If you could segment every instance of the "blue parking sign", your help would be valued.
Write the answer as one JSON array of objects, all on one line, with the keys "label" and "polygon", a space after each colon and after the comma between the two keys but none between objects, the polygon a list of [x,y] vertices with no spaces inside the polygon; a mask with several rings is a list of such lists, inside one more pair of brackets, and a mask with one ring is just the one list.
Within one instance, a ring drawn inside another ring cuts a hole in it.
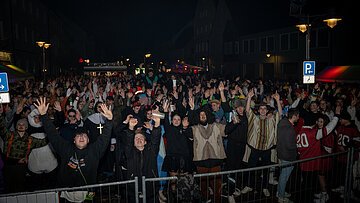
[{"label": "blue parking sign", "polygon": [[6,71],[5,73],[0,73],[0,92],[7,92],[9,91],[8,78]]},{"label": "blue parking sign", "polygon": [[315,61],[304,61],[303,64],[303,75],[306,76],[314,76],[315,74]]}]

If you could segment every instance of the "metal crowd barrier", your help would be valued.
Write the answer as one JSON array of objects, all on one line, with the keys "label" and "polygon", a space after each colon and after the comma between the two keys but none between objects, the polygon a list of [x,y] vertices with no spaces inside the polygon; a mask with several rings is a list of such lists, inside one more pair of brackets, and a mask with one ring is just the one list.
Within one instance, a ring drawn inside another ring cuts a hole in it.
[{"label": "metal crowd barrier", "polygon": [[[315,195],[322,191],[318,180],[324,179],[326,188],[329,197],[326,202],[360,202],[360,164],[358,160],[359,150],[352,149],[347,152],[337,153],[282,164],[278,163],[269,165],[230,171],[224,171],[213,173],[195,174],[192,176],[186,176],[182,175],[174,177],[152,178],[147,178],[143,177],[139,180],[137,177],[133,180],[92,185],[74,188],[63,188],[23,193],[0,195],[0,203],[14,203],[12,202],[26,203],[39,202],[43,203],[62,202],[71,202],[63,197],[71,196],[73,191],[77,191],[74,197],[79,198],[84,198],[88,193],[95,195],[85,202],[150,202],[172,202],[231,202],[229,198],[232,195],[234,202],[278,202],[276,181],[279,176],[280,169],[289,166],[295,166],[287,182],[286,192],[292,196],[288,197],[294,202],[302,203],[315,202],[323,202]],[[321,161],[322,165],[321,173],[305,172],[301,170],[301,164],[313,162]],[[184,180],[193,180],[195,184],[188,185],[184,184]],[[250,186],[250,182],[252,190],[244,191],[245,186]],[[268,189],[269,194],[264,193],[263,189]],[[266,178],[268,174],[276,179]],[[193,177],[193,179],[187,179],[183,177]],[[160,196],[159,189],[163,188]],[[339,186],[343,186],[342,190]],[[356,162],[354,159],[355,154]]]},{"label": "metal crowd barrier", "polygon": [[39,191],[18,193],[6,194],[0,196],[0,203],[47,203],[70,202],[113,202],[139,203],[139,194],[138,179],[136,176],[135,179],[126,181],[107,183],[90,185],[78,187],[66,188],[59,188]]},{"label": "metal crowd barrier", "polygon": [[[179,180],[181,179],[181,175],[176,177],[154,178],[142,178],[143,191],[145,195],[159,196],[158,190],[153,190],[149,191],[149,183],[154,188],[161,182],[166,189],[162,192],[166,200],[160,201],[161,202],[229,202],[229,196],[233,197],[235,202],[278,202],[277,191],[277,180],[281,168],[289,166],[295,166],[287,182],[286,193],[292,195],[288,198],[294,202],[302,203],[323,202],[318,196],[321,191],[319,183],[319,175],[324,177],[326,184],[326,189],[329,197],[325,202],[360,202],[360,194],[358,198],[355,190],[352,190],[355,180],[358,181],[358,189],[360,189],[360,163],[354,163],[353,157],[354,153],[359,153],[359,151],[350,150],[346,152],[336,153],[285,163],[278,163],[269,165],[230,171],[223,171],[214,173],[196,174],[194,176],[195,183],[200,190],[197,198],[190,199],[184,198],[183,191],[184,188],[173,188],[173,184],[177,185]],[[305,172],[301,170],[301,164],[313,161],[323,161],[325,160],[330,161],[330,165],[322,165],[321,173],[316,172]],[[270,178],[264,181],[265,173],[274,175],[275,180]],[[252,183],[252,190],[245,193],[244,188]],[[344,190],[336,192],[332,191],[340,186],[344,186]],[[144,198],[142,202],[156,202],[155,199],[148,199]],[[358,171],[357,179],[354,178],[355,166]],[[268,189],[269,195],[264,194],[263,189]],[[345,159],[347,164],[343,164],[338,160]],[[188,195],[193,195],[188,189]],[[217,184],[219,180],[221,184]]]}]

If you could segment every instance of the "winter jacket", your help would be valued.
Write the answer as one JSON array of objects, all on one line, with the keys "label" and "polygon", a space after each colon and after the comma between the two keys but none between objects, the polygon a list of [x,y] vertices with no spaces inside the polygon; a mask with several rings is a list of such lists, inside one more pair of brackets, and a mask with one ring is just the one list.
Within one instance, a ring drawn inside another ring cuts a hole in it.
[{"label": "winter jacket", "polygon": [[69,142],[61,137],[56,129],[54,125],[47,115],[41,116],[44,127],[46,133],[50,142],[57,153],[61,158],[61,162],[59,166],[58,177],[59,187],[73,187],[90,184],[95,184],[96,182],[98,165],[99,165],[99,161],[103,155],[109,143],[110,137],[111,136],[112,122],[107,120],[104,125],[103,132],[94,143],[89,144],[86,148],[82,149],[78,149],[73,143]]},{"label": "winter jacket", "polygon": [[279,122],[277,130],[277,145],[276,147],[277,151],[277,155],[280,160],[290,161],[294,161],[298,158],[297,157],[296,134],[295,129],[288,119],[284,118]]}]

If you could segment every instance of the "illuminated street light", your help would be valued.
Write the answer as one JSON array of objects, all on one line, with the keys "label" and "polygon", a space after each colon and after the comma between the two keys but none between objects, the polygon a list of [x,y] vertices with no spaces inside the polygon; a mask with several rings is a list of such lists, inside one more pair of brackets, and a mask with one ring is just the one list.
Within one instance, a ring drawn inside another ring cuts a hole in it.
[{"label": "illuminated street light", "polygon": [[48,49],[51,45],[52,44],[41,41],[37,41],[36,43],[41,49],[42,47],[42,62],[43,68],[42,66],[43,78],[45,82],[47,69],[46,66],[46,56],[45,49]]},{"label": "illuminated street light", "polygon": [[144,66],[146,63],[146,58],[150,58],[151,57],[151,53],[148,53],[144,55]]},{"label": "illuminated street light", "polygon": [[[305,23],[299,24],[295,26],[303,33],[307,32],[306,33],[306,60],[310,60],[310,40],[311,42],[310,35],[311,27],[310,18],[312,17],[320,17],[323,15],[318,15],[314,16],[307,16],[307,22]],[[329,18],[331,19],[326,19],[322,21],[327,23],[327,24],[330,28],[334,28],[337,24],[338,21],[343,20],[340,18]],[[317,18],[314,20],[319,19]]]}]

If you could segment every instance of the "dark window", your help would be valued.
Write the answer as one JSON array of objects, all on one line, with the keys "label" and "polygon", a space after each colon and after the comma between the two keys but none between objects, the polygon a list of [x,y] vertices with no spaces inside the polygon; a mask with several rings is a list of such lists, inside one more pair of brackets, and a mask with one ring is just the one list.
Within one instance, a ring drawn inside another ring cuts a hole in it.
[{"label": "dark window", "polygon": [[250,53],[254,53],[255,51],[255,40],[250,40]]},{"label": "dark window", "polygon": [[231,56],[233,53],[233,42],[229,42],[228,47],[228,52]]},{"label": "dark window", "polygon": [[274,51],[274,37],[268,37],[267,40],[267,51]]},{"label": "dark window", "polygon": [[260,41],[260,51],[262,52],[266,52],[267,51],[266,46],[266,38],[261,38]]},{"label": "dark window", "polygon": [[298,33],[291,33],[290,36],[290,49],[297,49],[298,47]]},{"label": "dark window", "polygon": [[234,54],[238,55],[239,53],[239,42],[237,41],[235,41],[234,50],[235,53]]},{"label": "dark window", "polygon": [[285,35],[281,35],[281,46],[280,44],[281,50],[288,50],[289,48],[289,35],[287,34],[283,34]]},{"label": "dark window", "polygon": [[244,39],[243,49],[244,53],[249,53],[249,41],[245,40]]}]

